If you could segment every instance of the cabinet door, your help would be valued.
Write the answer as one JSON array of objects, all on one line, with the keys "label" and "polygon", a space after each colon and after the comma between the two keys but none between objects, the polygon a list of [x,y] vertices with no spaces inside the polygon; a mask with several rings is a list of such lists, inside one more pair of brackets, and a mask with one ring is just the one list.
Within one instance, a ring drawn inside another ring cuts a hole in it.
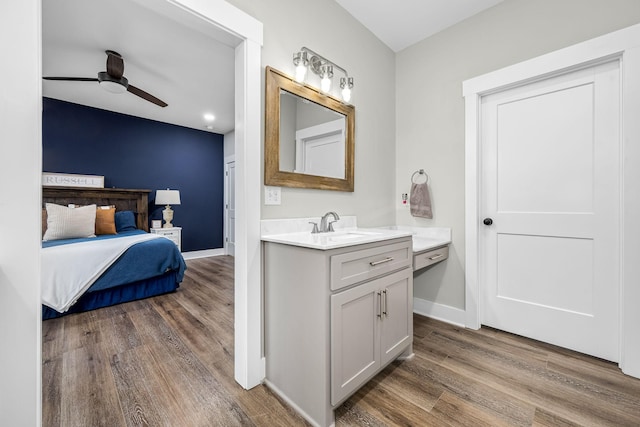
[{"label": "cabinet door", "polygon": [[381,294],[376,280],[339,293],[331,296],[331,402],[333,406],[358,389],[360,385],[376,372],[380,366],[379,317],[381,313]]},{"label": "cabinet door", "polygon": [[380,324],[381,348],[381,363],[383,365],[392,360],[402,353],[411,342],[413,335],[413,319],[412,315],[413,299],[413,293],[412,272],[410,268],[394,274],[380,280],[387,283],[382,284],[382,315]]}]

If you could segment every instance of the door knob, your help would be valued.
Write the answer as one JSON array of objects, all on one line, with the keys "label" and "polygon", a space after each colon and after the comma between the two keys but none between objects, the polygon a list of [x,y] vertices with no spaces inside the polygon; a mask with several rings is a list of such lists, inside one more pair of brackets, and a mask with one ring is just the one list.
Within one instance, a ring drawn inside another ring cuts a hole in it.
[{"label": "door knob", "polygon": [[490,218],[485,218],[483,221],[484,224],[488,226],[492,225],[493,224],[493,220]]}]

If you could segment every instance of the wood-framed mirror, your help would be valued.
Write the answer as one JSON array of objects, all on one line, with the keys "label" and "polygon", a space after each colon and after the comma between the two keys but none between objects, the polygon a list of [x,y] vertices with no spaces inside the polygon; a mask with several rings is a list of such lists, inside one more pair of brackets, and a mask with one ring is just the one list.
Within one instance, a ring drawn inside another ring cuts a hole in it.
[{"label": "wood-framed mirror", "polygon": [[350,192],[354,191],[355,108],[321,92],[313,87],[299,83],[283,73],[270,67],[266,67],[265,159],[264,185],[344,191]]}]

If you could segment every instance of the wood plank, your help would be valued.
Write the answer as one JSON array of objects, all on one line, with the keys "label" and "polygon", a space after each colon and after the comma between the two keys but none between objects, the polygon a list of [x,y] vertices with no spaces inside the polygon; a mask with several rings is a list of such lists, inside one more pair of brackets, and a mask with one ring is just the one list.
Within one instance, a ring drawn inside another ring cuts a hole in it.
[{"label": "wood plank", "polygon": [[453,354],[442,364],[461,375],[483,381],[492,388],[511,395],[533,406],[543,408],[565,419],[584,425],[625,425],[632,421],[640,422],[637,405],[632,404],[632,399],[622,399],[592,384],[581,382],[566,376],[552,372],[528,360],[514,359],[504,353],[496,353],[492,355],[487,351],[469,351]]},{"label": "wood plank", "polygon": [[182,425],[187,417],[182,408],[181,404],[175,398],[169,385],[162,374],[160,369],[147,347],[139,346],[111,357],[111,368],[115,379],[115,383],[119,398],[120,406],[127,426],[175,426]]},{"label": "wood plank", "polygon": [[63,351],[67,352],[102,342],[101,332],[94,318],[93,312],[86,313],[71,314],[64,317],[64,342]]},{"label": "wood plank", "polygon": [[97,326],[101,332],[102,344],[105,353],[110,356],[121,353],[141,345],[143,345],[138,333],[126,312],[121,314],[113,315],[106,319],[99,321]]},{"label": "wood plank", "polygon": [[42,323],[42,356],[43,364],[47,360],[57,358],[63,353],[65,345],[64,335],[65,329],[64,330],[65,318],[57,318],[48,320]]},{"label": "wood plank", "polygon": [[532,420],[534,407],[504,391],[494,389],[486,377],[479,378],[469,376],[448,367],[449,358],[445,360],[446,366],[439,364],[423,363],[419,357],[414,360],[410,360],[397,365],[402,369],[415,376],[422,382],[429,382],[441,385],[448,392],[480,407],[513,425],[525,425]]},{"label": "wood plank", "polygon": [[214,419],[222,425],[253,425],[240,406],[224,392],[219,382],[186,345],[176,332],[170,328],[160,315],[154,310],[139,310],[131,314],[132,321],[140,333],[144,343],[148,347],[160,370],[170,386],[171,392],[176,398],[186,414],[185,425],[206,425]]},{"label": "wood plank", "polygon": [[507,420],[485,409],[448,392],[444,392],[434,407],[432,413],[438,420],[437,425],[468,427],[480,427],[484,426],[489,427],[514,426],[518,425],[529,426],[531,422],[523,420],[522,424],[516,424],[511,420]]},{"label": "wood plank", "polygon": [[398,369],[397,365],[391,364],[380,373],[376,378],[378,381],[378,386],[389,392],[398,395],[402,400],[410,403],[426,411],[431,411],[445,389],[441,385],[434,383],[420,381],[418,377],[410,374],[406,370]]},{"label": "wood plank", "polygon": [[537,408],[535,414],[533,422],[531,427],[580,427],[580,425],[567,420],[557,415],[540,408]]},{"label": "wood plank", "polygon": [[62,381],[63,375],[62,370],[63,362],[60,356],[55,358],[43,358],[42,377],[42,425],[49,427],[62,427],[61,420],[61,413],[60,409],[65,390],[62,389]]},{"label": "wood plank", "polygon": [[60,426],[100,426],[111,427],[124,426],[125,422],[122,413],[119,409],[119,401],[108,360],[104,358],[102,350],[99,344],[88,344],[82,347],[66,352],[63,357],[62,380],[61,389],[64,393],[60,401]]},{"label": "wood plank", "polygon": [[375,376],[372,380],[359,390],[351,400],[354,404],[362,409],[385,425],[398,426],[410,426],[435,425],[437,420],[430,411],[426,411],[410,402],[404,400],[394,393],[388,391],[384,388],[379,386],[380,379]]}]

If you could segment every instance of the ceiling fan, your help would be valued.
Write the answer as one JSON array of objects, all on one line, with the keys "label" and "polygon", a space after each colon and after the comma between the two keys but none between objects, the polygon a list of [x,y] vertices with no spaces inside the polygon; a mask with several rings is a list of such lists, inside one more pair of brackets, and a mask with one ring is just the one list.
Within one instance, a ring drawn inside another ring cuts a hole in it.
[{"label": "ceiling fan", "polygon": [[157,105],[165,108],[168,104],[148,93],[130,84],[127,79],[123,76],[124,68],[124,60],[120,54],[111,50],[106,50],[107,57],[106,66],[106,71],[98,72],[98,78],[72,77],[42,77],[46,80],[67,81],[97,81],[104,89],[113,93],[122,93],[127,91]]}]

